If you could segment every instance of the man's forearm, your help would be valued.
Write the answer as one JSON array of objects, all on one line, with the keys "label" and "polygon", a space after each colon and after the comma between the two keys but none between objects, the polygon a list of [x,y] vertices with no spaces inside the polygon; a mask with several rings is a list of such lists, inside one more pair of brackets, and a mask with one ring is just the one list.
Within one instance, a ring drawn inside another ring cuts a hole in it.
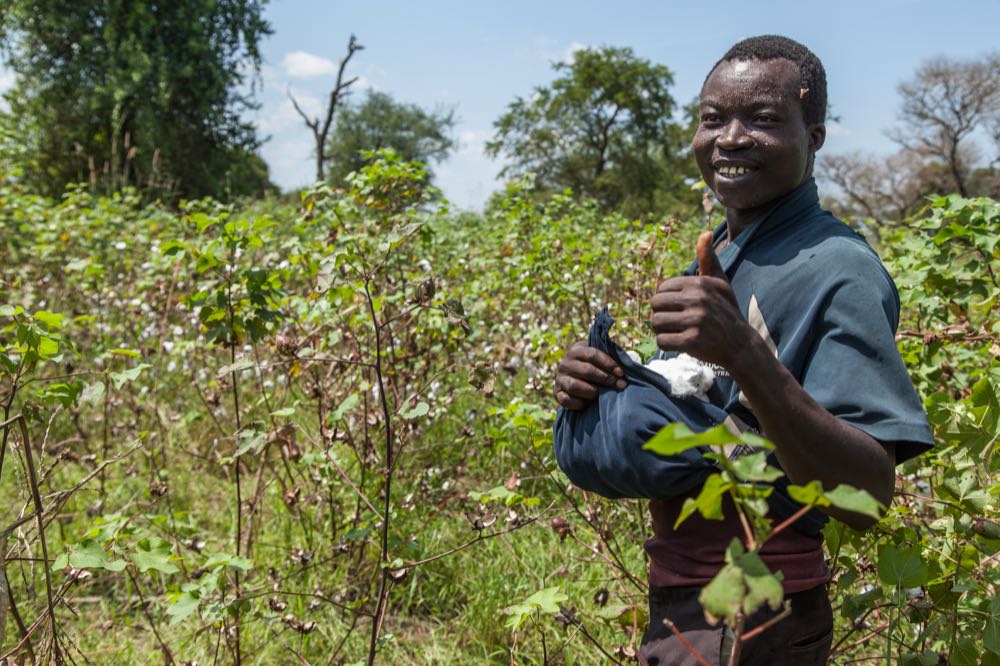
[{"label": "man's forearm", "polygon": [[[727,369],[748,400],[765,436],[775,444],[777,458],[792,483],[804,484],[817,479],[828,491],[841,483],[867,490],[881,503],[888,505],[893,495],[895,457],[893,444],[882,444],[866,433],[835,417],[809,395],[756,334],[752,334],[746,347],[742,349]],[[826,512],[857,529],[865,529],[872,524],[871,518],[827,507]]]}]

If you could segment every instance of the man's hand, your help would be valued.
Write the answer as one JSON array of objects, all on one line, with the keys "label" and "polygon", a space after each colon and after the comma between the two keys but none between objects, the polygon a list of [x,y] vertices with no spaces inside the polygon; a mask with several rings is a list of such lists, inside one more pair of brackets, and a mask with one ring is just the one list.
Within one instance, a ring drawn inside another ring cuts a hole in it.
[{"label": "man's hand", "polygon": [[653,313],[652,320],[657,346],[665,351],[677,351],[686,353],[703,361],[725,367],[729,365],[731,356],[741,348],[748,335],[755,334],[741,314],[729,282],[712,247],[712,232],[704,232],[699,237],[697,245],[699,276],[685,276],[672,278],[660,283],[651,301]]},{"label": "man's hand", "polygon": [[623,378],[623,371],[610,356],[580,341],[571,346],[564,355],[557,368],[554,387],[554,395],[559,404],[570,411],[582,410],[598,396],[598,387],[604,386],[621,390],[628,385]]}]

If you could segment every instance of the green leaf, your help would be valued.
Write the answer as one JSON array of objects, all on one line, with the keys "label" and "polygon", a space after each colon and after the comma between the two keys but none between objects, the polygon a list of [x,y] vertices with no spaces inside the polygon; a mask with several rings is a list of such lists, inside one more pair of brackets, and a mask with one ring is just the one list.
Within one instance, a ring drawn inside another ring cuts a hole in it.
[{"label": "green leaf", "polygon": [[167,615],[171,617],[170,626],[175,625],[191,615],[197,610],[200,600],[197,590],[191,590],[176,595],[166,610]]},{"label": "green leaf", "polygon": [[58,403],[66,407],[73,405],[81,391],[81,385],[77,382],[69,384],[63,382],[46,386],[36,392],[36,395],[44,401],[52,403]]},{"label": "green leaf", "polygon": [[179,572],[179,568],[171,562],[172,548],[171,544],[157,537],[140,540],[130,558],[139,570],[144,573],[152,569],[168,574]]},{"label": "green leaf", "polygon": [[469,491],[469,497],[484,504],[492,502],[500,503],[507,507],[512,507],[518,505],[523,505],[527,507],[535,506],[541,503],[539,497],[528,497],[510,490],[503,486],[497,486],[485,492]]},{"label": "green leaf", "polygon": [[596,614],[599,618],[609,621],[614,621],[622,628],[628,631],[632,626],[640,627],[644,627],[649,623],[648,612],[645,606],[633,604],[613,604],[599,610]]},{"label": "green leaf", "polygon": [[804,505],[813,506],[829,506],[830,502],[824,495],[821,483],[818,481],[813,481],[805,486],[793,485],[789,485],[787,489],[788,495],[794,500]]},{"label": "green leaf", "polygon": [[738,440],[723,426],[717,426],[699,433],[695,433],[683,423],[675,422],[666,425],[647,442],[642,448],[664,456],[676,455],[693,448],[703,446],[731,444]]},{"label": "green leaf", "polygon": [[56,331],[62,328],[63,315],[46,311],[36,311],[33,316],[34,320],[41,323],[48,331]]},{"label": "green leaf", "polygon": [[506,611],[510,616],[505,625],[509,628],[515,630],[536,610],[542,613],[552,615],[560,612],[560,604],[568,600],[568,596],[560,591],[560,587],[556,586],[543,589],[533,594],[522,602],[509,607]]},{"label": "green leaf", "polygon": [[988,607],[988,615],[985,627],[983,633],[983,643],[986,648],[995,654],[1000,655],[1000,596],[994,595]]},{"label": "green leaf", "polygon": [[919,546],[899,548],[893,545],[887,545],[879,550],[877,565],[878,577],[886,584],[904,588],[911,588],[918,587],[927,582],[930,571],[922,559]]},{"label": "green leaf", "polygon": [[255,367],[254,362],[246,357],[244,357],[237,360],[233,363],[222,367],[217,371],[217,377],[222,378],[232,373],[239,373],[245,370]]},{"label": "green leaf", "polygon": [[250,429],[245,429],[239,433],[238,440],[238,447],[234,457],[238,457],[252,451],[256,455],[261,453],[267,442],[267,434],[264,430]]},{"label": "green leaf", "polygon": [[825,493],[825,497],[834,507],[870,516],[876,519],[881,518],[881,507],[878,501],[866,491],[844,484],[840,484],[831,491]]},{"label": "green leaf", "polygon": [[76,569],[103,569],[114,572],[119,572],[123,570],[127,563],[123,560],[110,561],[107,553],[100,543],[87,539],[77,545],[69,556],[68,563]]},{"label": "green leaf", "polygon": [[116,355],[127,356],[136,359],[141,359],[141,354],[137,351],[132,349],[126,348],[116,348],[111,351],[112,355]]},{"label": "green leaf", "polygon": [[921,653],[904,653],[900,655],[899,666],[936,666],[939,662],[939,657],[936,651],[929,649]]},{"label": "green leaf", "polygon": [[296,411],[294,407],[286,407],[271,412],[271,416],[280,417],[289,417],[294,415]]},{"label": "green leaf", "polygon": [[48,337],[43,337],[38,340],[37,349],[38,356],[44,359],[53,359],[59,354],[59,343],[56,339]]},{"label": "green leaf", "polygon": [[724,619],[731,623],[741,608],[745,591],[743,580],[743,575],[739,568],[732,564],[726,564],[712,580],[704,587],[699,595],[699,601],[706,614],[715,620]]},{"label": "green leaf", "polygon": [[241,572],[247,572],[254,566],[251,560],[231,554],[222,553],[212,555],[204,565],[205,568],[211,568],[222,567],[231,568]]},{"label": "green leaf", "polygon": [[186,250],[186,246],[184,243],[174,240],[163,243],[160,247],[161,253],[166,256],[172,256]]},{"label": "green leaf", "polygon": [[[965,637],[959,639],[957,643],[956,648],[949,656],[949,666],[982,666],[980,651],[973,639]],[[989,620],[986,625],[989,626]]]},{"label": "green leaf", "polygon": [[105,393],[105,385],[103,381],[99,381],[86,385],[83,389],[80,395],[80,402],[96,405],[103,400]]},{"label": "green leaf", "polygon": [[356,406],[359,401],[359,396],[356,394],[352,394],[343,400],[343,402],[330,414],[330,421],[333,422],[340,420],[352,409]]},{"label": "green leaf", "polygon": [[784,475],[780,469],[767,464],[765,451],[753,454],[741,456],[731,462],[731,466],[741,480],[746,481],[772,482]]},{"label": "green leaf", "polygon": [[5,305],[0,305],[0,316],[7,317],[13,317],[23,312],[23,308],[19,306],[16,307],[8,304],[3,304]]},{"label": "green leaf", "polygon": [[149,364],[141,363],[134,367],[120,372],[110,373],[110,378],[113,385],[116,390],[120,390],[124,384],[137,379],[144,370],[151,367]]},{"label": "green leaf", "polygon": [[741,610],[746,615],[750,615],[766,604],[773,610],[780,609],[784,595],[781,583],[781,574],[771,573],[756,551],[745,552],[742,543],[737,539],[733,539],[726,551],[726,563],[717,575],[703,589],[699,598],[707,617],[715,621],[722,618],[731,625]]},{"label": "green leaf", "polygon": [[716,473],[709,476],[706,480],[698,496],[694,499],[690,498],[686,499],[681,512],[675,523],[674,530],[689,516],[697,509],[705,519],[718,520],[723,520],[722,501],[723,495],[733,487],[733,483],[724,480],[722,476]]},{"label": "green leaf", "polygon": [[420,401],[413,408],[401,414],[401,417],[408,420],[418,418],[426,415],[429,411],[429,406],[426,402]]},{"label": "green leaf", "polygon": [[746,586],[746,595],[743,602],[743,609],[745,614],[750,615],[766,604],[772,611],[780,608],[784,593],[779,577],[769,570],[756,552],[750,552],[743,555],[738,562],[744,573],[744,582]]}]

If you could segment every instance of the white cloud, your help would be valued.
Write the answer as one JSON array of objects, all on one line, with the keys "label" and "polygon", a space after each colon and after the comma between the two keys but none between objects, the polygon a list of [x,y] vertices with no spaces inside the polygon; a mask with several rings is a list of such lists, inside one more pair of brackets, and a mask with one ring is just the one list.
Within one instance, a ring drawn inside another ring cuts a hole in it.
[{"label": "white cloud", "polygon": [[[16,79],[14,72],[6,69],[0,68],[0,96],[14,86]],[[5,99],[0,98],[0,111],[5,112],[9,111],[9,105]]]},{"label": "white cloud", "polygon": [[575,54],[579,51],[587,49],[587,45],[577,41],[573,41],[564,50],[561,62],[568,64],[572,64],[575,58]]},{"label": "white cloud", "polygon": [[285,54],[282,60],[282,65],[289,76],[299,78],[309,78],[336,74],[338,69],[337,64],[328,59],[302,51],[293,51]]},{"label": "white cloud", "polygon": [[315,147],[311,138],[303,130],[303,136],[268,142],[261,149],[262,156],[269,165],[269,172],[271,180],[286,190],[297,188],[311,183],[315,175],[314,151]]},{"label": "white cloud", "polygon": [[435,169],[437,183],[451,203],[462,209],[481,210],[488,196],[500,186],[497,175],[502,165],[486,157],[483,150],[485,142],[492,136],[488,130],[465,129],[458,132],[458,147],[451,157]]},{"label": "white cloud", "polygon": [[850,129],[835,121],[828,121],[826,124],[827,135],[835,137],[848,137],[853,135],[853,133]]},{"label": "white cloud", "polygon": [[0,93],[4,92],[12,87],[15,83],[16,77],[13,71],[5,69],[0,69]]},{"label": "white cloud", "polygon": [[456,152],[460,153],[477,154],[482,153],[486,141],[491,137],[491,133],[487,131],[473,130],[461,130],[458,136],[458,147]]},{"label": "white cloud", "polygon": [[[264,136],[277,134],[296,128],[307,131],[304,123],[287,94],[283,94],[279,97],[271,96],[256,113],[254,118],[259,134]],[[311,120],[323,114],[324,110],[322,102],[316,97],[305,92],[288,88],[301,108]]]}]

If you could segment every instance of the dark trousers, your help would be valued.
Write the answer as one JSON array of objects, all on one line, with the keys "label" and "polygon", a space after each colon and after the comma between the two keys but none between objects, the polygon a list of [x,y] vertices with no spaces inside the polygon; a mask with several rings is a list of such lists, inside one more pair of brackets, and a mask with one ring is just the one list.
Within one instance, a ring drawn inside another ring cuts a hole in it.
[{"label": "dark trousers", "polygon": [[[663,588],[651,587],[649,596],[650,622],[643,638],[640,654],[648,666],[698,666],[698,662],[662,621],[665,617],[670,619],[708,664],[726,666],[732,653],[733,633],[722,624],[712,625],[706,621],[698,599],[701,587],[683,587]],[[826,664],[831,646],[833,630],[833,616],[825,585],[785,596],[792,603],[790,615],[743,643],[739,663],[743,666],[809,666]],[[776,614],[765,607],[749,617],[746,623],[746,631],[760,625]]]}]

